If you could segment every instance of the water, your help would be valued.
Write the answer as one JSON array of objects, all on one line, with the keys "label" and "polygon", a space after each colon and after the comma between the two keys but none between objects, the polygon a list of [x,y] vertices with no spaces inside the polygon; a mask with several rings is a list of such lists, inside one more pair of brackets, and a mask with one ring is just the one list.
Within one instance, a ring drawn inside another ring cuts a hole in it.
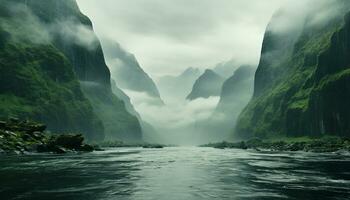
[{"label": "water", "polygon": [[162,149],[123,148],[78,155],[76,154],[58,156],[50,155],[5,156],[0,157],[0,200],[16,199],[83,200],[109,199],[128,200],[180,200],[227,199],[299,199],[309,200],[314,199],[350,199],[350,155],[301,153],[267,153],[238,150],[222,150],[209,148],[183,147],[171,147]]}]

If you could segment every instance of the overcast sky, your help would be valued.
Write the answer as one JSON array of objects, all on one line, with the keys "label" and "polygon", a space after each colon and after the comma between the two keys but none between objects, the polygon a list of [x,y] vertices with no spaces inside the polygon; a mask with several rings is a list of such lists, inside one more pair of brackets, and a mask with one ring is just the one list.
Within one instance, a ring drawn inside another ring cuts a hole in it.
[{"label": "overcast sky", "polygon": [[263,36],[266,26],[274,11],[279,8],[283,0],[78,0],[81,10],[90,17],[99,36],[109,37],[120,43],[124,48],[135,55],[146,72],[155,77],[165,74],[175,74],[179,73],[189,66],[199,67],[203,69],[233,58],[243,62],[258,62]]}]

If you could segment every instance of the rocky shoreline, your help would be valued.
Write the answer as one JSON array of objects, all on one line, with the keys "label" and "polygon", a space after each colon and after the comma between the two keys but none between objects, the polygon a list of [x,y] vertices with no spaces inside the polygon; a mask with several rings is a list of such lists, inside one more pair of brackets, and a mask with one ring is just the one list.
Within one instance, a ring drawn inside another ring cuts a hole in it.
[{"label": "rocky shoreline", "polygon": [[279,151],[299,151],[321,153],[326,153],[343,151],[350,152],[350,138],[328,137],[324,137],[322,138],[314,139],[303,141],[283,141],[285,140],[277,141],[266,141],[258,139],[253,139],[245,141],[237,142],[233,143],[224,141],[224,142],[201,145],[201,147],[210,147],[222,149],[254,149],[258,151],[262,150]]},{"label": "rocky shoreline", "polygon": [[95,150],[95,147],[84,143],[84,137],[80,134],[49,134],[45,132],[46,128],[46,125],[30,121],[22,121],[16,118],[12,118],[6,121],[0,121],[0,154],[24,154],[28,152],[43,153],[52,153],[61,154],[71,152],[91,152]]}]

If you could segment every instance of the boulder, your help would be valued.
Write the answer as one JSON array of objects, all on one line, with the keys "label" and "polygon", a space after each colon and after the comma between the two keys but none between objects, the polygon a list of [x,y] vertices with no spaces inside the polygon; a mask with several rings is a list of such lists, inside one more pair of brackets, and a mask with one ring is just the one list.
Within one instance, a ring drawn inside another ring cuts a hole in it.
[{"label": "boulder", "polygon": [[52,145],[61,146],[70,149],[78,150],[82,147],[84,139],[84,137],[80,134],[76,135],[59,135],[51,139],[50,143],[54,144]]}]

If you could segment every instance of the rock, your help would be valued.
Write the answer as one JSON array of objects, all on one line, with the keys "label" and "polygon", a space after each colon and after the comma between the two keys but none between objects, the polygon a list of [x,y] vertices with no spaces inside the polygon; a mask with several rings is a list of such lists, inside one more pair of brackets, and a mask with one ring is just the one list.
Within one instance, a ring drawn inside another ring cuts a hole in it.
[{"label": "rock", "polygon": [[19,119],[14,117],[10,117],[9,120],[11,123],[18,123],[21,121]]},{"label": "rock", "polygon": [[49,142],[53,144],[53,145],[60,146],[70,149],[78,150],[82,147],[84,139],[84,137],[80,134],[76,135],[59,135],[54,138]]},{"label": "rock", "polygon": [[295,142],[297,143],[292,143],[288,145],[287,144],[286,150],[293,151],[299,151],[304,150],[305,146],[306,143],[302,142]]},{"label": "rock", "polygon": [[35,145],[31,146],[34,147],[36,151],[36,152],[40,153],[49,152],[50,151],[48,145],[44,144],[39,144],[41,145]]},{"label": "rock", "polygon": [[248,148],[245,142],[243,140],[240,144],[239,142],[239,148],[242,149],[248,149]]},{"label": "rock", "polygon": [[93,147],[95,152],[96,151],[106,151],[100,147],[101,146],[95,145]]},{"label": "rock", "polygon": [[40,153],[47,152],[51,152],[59,154],[65,153],[71,151],[79,151],[90,152],[94,150],[94,146],[83,144],[84,138],[81,134],[73,135],[61,135],[49,136],[42,132],[46,129],[46,125],[38,123],[26,121],[21,121],[15,118],[11,118],[8,122],[0,121],[0,149],[7,153],[23,153],[27,151],[31,152],[35,151]]},{"label": "rock", "polygon": [[85,144],[83,145],[78,149],[77,150],[85,152],[91,152],[95,150],[95,148],[94,147],[90,145]]},{"label": "rock", "polygon": [[36,131],[32,133],[33,138],[34,138],[38,140],[42,139],[44,137],[42,132]]},{"label": "rock", "polygon": [[251,139],[247,141],[246,142],[247,147],[252,148],[261,147],[263,143],[263,142],[262,140],[257,138],[252,138],[254,139]]},{"label": "rock", "polygon": [[4,121],[0,121],[0,129],[4,129],[6,126],[6,122]]},{"label": "rock", "polygon": [[56,146],[57,147],[55,147],[53,152],[59,154],[63,154],[67,153],[67,150],[65,148]]},{"label": "rock", "polygon": [[164,147],[163,145],[155,144],[146,144],[141,147],[146,148],[159,148],[157,149],[161,148],[165,148]]},{"label": "rock", "polygon": [[40,124],[36,124],[34,125],[30,125],[25,127],[27,132],[31,133],[38,132],[42,132],[46,130],[46,125]]},{"label": "rock", "polygon": [[25,146],[25,151],[30,152],[38,152],[38,148],[39,144],[32,144],[34,145],[29,145]]}]

